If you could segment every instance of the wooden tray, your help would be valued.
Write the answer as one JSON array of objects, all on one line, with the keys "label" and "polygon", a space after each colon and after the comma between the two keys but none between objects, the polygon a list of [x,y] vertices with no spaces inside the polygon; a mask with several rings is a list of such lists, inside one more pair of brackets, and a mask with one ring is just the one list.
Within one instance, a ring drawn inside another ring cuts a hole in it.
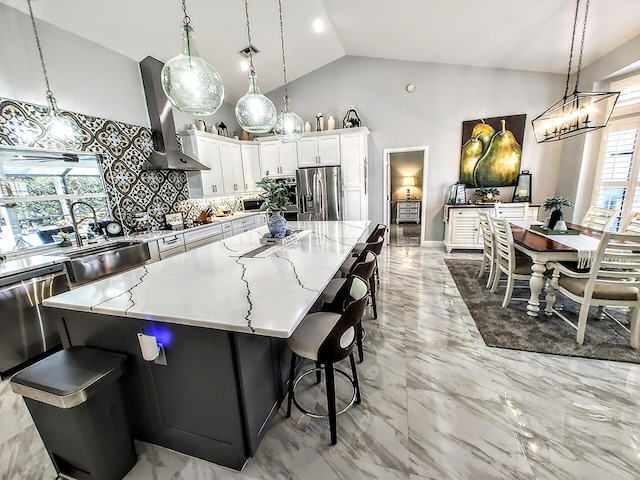
[{"label": "wooden tray", "polygon": [[543,227],[539,225],[531,225],[529,229],[548,235],[579,235],[580,231],[575,229],[569,228],[566,230],[552,230]]}]

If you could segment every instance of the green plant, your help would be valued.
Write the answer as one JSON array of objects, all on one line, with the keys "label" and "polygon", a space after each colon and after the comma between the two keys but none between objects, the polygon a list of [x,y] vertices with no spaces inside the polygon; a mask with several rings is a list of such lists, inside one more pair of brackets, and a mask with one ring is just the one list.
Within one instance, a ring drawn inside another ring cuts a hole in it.
[{"label": "green plant", "polygon": [[490,196],[496,196],[500,195],[500,192],[498,188],[494,187],[481,187],[474,192],[474,195],[479,198],[486,198]]},{"label": "green plant", "polygon": [[555,197],[546,198],[543,203],[543,206],[546,211],[559,210],[563,206],[572,208],[575,204],[566,197],[560,196],[553,196]]},{"label": "green plant", "polygon": [[287,189],[283,184],[265,177],[255,184],[264,190],[265,192],[259,195],[260,199],[264,200],[263,204],[260,208],[261,211],[274,212],[281,212],[287,206],[292,204],[289,198]]}]

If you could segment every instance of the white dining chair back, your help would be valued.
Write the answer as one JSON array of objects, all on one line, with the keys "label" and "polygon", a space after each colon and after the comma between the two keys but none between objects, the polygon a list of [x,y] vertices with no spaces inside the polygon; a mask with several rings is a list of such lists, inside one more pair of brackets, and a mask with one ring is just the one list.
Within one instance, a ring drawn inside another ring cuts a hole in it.
[{"label": "white dining chair back", "polygon": [[490,221],[494,235],[494,246],[496,258],[496,266],[493,281],[490,292],[494,294],[497,289],[502,272],[507,276],[507,284],[502,306],[504,308],[508,306],[512,296],[515,280],[529,280],[531,273],[531,267],[532,263],[530,257],[520,257],[516,256],[514,242],[510,224],[508,220],[504,218],[490,217]]},{"label": "white dining chair back", "polygon": [[640,234],[640,212],[633,212],[626,220],[620,230],[620,233],[633,233]]},{"label": "white dining chair back", "polygon": [[640,313],[640,235],[605,232],[601,238],[594,260],[588,274],[572,271],[562,264],[556,262],[548,264],[554,271],[550,285],[551,293],[557,290],[581,305],[577,327],[562,314],[558,315],[577,330],[576,342],[583,345],[590,306],[609,307],[630,307],[629,319],[630,325],[630,344],[635,350],[640,347],[639,317]]},{"label": "white dining chair back", "polygon": [[489,218],[490,216],[488,212],[484,211],[479,211],[480,225],[481,225],[483,240],[483,257],[481,267],[478,276],[480,279],[487,271],[489,275],[487,281],[486,288],[490,288],[492,284],[494,276],[494,272],[496,261],[496,257],[494,243],[494,233]]},{"label": "white dining chair back", "polygon": [[494,216],[500,218],[505,218],[513,220],[532,220],[530,217],[532,213],[529,208],[529,202],[504,203],[498,202],[494,204]]},{"label": "white dining chair back", "polygon": [[600,231],[609,231],[616,219],[619,213],[619,210],[608,209],[597,207],[590,207],[580,224],[585,227]]}]

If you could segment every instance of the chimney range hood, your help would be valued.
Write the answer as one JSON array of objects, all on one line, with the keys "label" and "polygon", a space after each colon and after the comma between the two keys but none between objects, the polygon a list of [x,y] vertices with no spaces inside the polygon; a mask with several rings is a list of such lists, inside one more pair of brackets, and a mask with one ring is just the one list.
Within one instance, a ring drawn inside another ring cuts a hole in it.
[{"label": "chimney range hood", "polygon": [[161,88],[161,73],[164,63],[148,55],[140,62],[140,66],[144,90],[149,116],[155,150],[151,154],[147,164],[142,167],[146,170],[154,170],[163,169],[189,171],[211,170],[206,166],[180,151],[177,139],[171,104]]}]

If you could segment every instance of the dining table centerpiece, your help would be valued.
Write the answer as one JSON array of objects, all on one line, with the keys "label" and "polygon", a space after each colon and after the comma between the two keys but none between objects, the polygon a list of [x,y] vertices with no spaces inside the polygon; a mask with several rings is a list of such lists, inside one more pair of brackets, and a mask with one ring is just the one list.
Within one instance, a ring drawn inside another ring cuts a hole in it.
[{"label": "dining table centerpiece", "polygon": [[548,219],[548,223],[545,219],[545,225],[548,229],[553,230],[556,225],[558,221],[563,220],[563,214],[561,208],[565,206],[572,209],[575,204],[566,197],[562,196],[555,196],[544,199],[543,206],[546,211],[552,211]]},{"label": "dining table centerpiece", "polygon": [[267,224],[271,238],[283,239],[287,234],[287,223],[282,213],[287,206],[293,204],[290,200],[287,188],[281,183],[267,177],[263,177],[260,181],[256,182],[256,185],[265,191],[259,195],[260,199],[264,201],[260,208],[260,211],[265,211],[270,214],[268,219]]}]

